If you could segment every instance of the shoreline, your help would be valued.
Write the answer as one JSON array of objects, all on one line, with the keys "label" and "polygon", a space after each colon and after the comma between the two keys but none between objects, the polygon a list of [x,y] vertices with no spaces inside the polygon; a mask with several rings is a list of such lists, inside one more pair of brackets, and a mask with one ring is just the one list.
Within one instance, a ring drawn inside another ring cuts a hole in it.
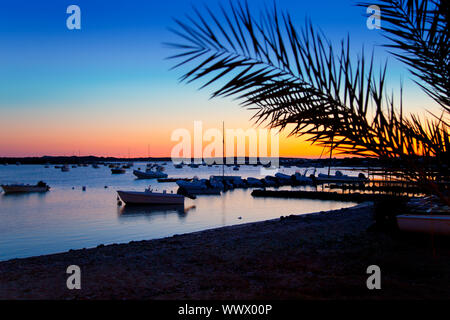
[{"label": "shoreline", "polygon": [[[450,252],[448,244],[438,247],[426,237],[395,236],[379,232],[367,231],[372,224],[373,206],[367,202],[349,208],[283,217],[263,221],[227,226],[151,240],[134,241],[124,244],[100,245],[92,249],[71,250],[67,252],[26,258],[17,258],[0,262],[0,299],[346,299],[444,299],[450,297],[450,277],[448,269],[450,262]],[[373,264],[379,265],[382,272],[382,290],[368,290],[366,286],[366,268]],[[66,286],[66,268],[70,265],[80,265],[82,290],[68,290]]]}]

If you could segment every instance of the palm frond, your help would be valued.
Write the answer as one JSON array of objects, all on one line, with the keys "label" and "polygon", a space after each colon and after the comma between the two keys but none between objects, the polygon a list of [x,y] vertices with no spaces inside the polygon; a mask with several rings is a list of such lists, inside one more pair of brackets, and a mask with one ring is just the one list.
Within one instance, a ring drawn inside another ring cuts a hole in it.
[{"label": "palm frond", "polygon": [[[448,161],[450,152],[448,140],[449,126],[443,119],[422,121],[417,117],[405,117],[402,104],[396,103],[393,97],[388,97],[385,86],[386,65],[376,73],[372,56],[367,60],[363,50],[356,59],[351,55],[349,38],[343,40],[336,52],[332,44],[307,21],[299,33],[288,13],[279,12],[276,6],[263,10],[257,19],[246,4],[230,2],[228,11],[222,7],[218,14],[207,9],[204,16],[196,10],[193,16],[188,16],[187,22],[175,21],[178,27],[175,32],[180,38],[180,43],[171,44],[173,48],[182,51],[173,57],[181,61],[178,66],[193,65],[180,80],[189,82],[202,81],[204,87],[218,85],[211,97],[232,96],[240,100],[242,105],[255,111],[253,118],[257,124],[267,123],[271,127],[284,129],[293,124],[291,135],[308,136],[310,141],[349,155],[359,155],[383,158],[430,158]],[[441,104],[447,104],[448,92],[436,90],[427,81],[432,82],[431,75],[416,69],[416,75],[423,77],[428,89]],[[412,169],[419,180],[418,169]],[[435,45],[449,45],[441,42]]]},{"label": "palm frond", "polygon": [[450,112],[450,52],[449,48],[450,38],[450,32],[448,28],[449,14],[449,7],[447,1],[405,0],[378,0],[376,1],[359,3],[359,6],[366,7],[370,5],[378,5],[381,11],[381,27],[389,43],[385,46],[394,49],[391,53],[408,66],[412,74],[419,80],[415,82],[448,112]]}]

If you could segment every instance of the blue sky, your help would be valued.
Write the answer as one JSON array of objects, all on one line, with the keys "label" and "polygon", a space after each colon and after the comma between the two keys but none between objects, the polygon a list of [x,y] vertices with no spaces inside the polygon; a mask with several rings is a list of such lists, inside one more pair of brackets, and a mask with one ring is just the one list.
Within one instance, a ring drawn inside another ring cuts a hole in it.
[{"label": "blue sky", "polygon": [[[174,25],[172,17],[181,18],[195,6],[202,6],[206,3],[214,9],[219,1],[138,1],[134,0],[122,1],[79,0],[67,1],[40,0],[31,2],[19,1],[1,1],[0,6],[0,120],[0,155],[12,155],[67,154],[80,148],[89,153],[98,153],[102,144],[106,143],[108,130],[115,130],[138,141],[135,145],[125,140],[108,145],[108,150],[117,148],[116,155],[123,154],[130,144],[137,154],[148,148],[142,141],[152,139],[151,127],[161,131],[162,123],[167,130],[189,125],[199,119],[214,125],[223,119],[237,127],[250,127],[250,112],[242,109],[231,99],[209,100],[209,90],[197,91],[201,83],[181,84],[177,81],[183,70],[168,71],[174,62],[164,59],[173,53],[161,43],[175,39],[167,28]],[[377,60],[381,64],[388,56],[379,45],[384,42],[379,31],[367,29],[363,8],[356,7],[354,1],[299,1],[277,0],[278,8],[287,10],[300,29],[307,17],[335,43],[349,34],[357,54],[363,45],[371,51],[374,46]],[[406,68],[391,57],[389,61],[389,84],[395,91],[403,78],[408,109],[415,112],[434,105],[411,80]],[[81,30],[67,30],[66,25],[66,7],[76,3],[81,9]],[[86,131],[92,135],[103,133],[97,144],[91,145],[77,130]],[[272,1],[248,1],[253,9],[259,10],[264,2],[271,5]],[[62,141],[51,143],[54,135],[67,136],[67,146]],[[44,126],[52,132],[36,137],[36,131]],[[42,143],[43,147],[30,150],[30,146]],[[11,139],[20,132],[20,138]],[[161,146],[161,153],[168,151]]]}]

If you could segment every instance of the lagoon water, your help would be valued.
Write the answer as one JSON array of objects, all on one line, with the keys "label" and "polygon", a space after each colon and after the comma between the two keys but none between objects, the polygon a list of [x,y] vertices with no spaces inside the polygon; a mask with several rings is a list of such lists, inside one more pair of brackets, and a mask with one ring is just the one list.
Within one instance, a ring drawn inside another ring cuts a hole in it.
[{"label": "lagoon water", "polygon": [[[251,189],[239,189],[226,192],[219,196],[215,195],[199,196],[194,200],[186,198],[184,211],[178,208],[136,207],[117,206],[117,190],[133,190],[142,191],[150,184],[154,190],[177,191],[176,183],[159,183],[155,180],[137,180],[132,173],[132,169],[145,169],[145,163],[136,163],[125,174],[113,175],[108,167],[100,166],[99,170],[91,167],[71,168],[69,172],[64,172],[51,166],[47,169],[42,165],[0,166],[0,184],[17,183],[35,183],[42,179],[51,186],[51,190],[46,193],[7,195],[0,193],[0,260],[5,260],[67,251],[68,250],[94,247],[100,244],[125,243],[135,240],[152,239],[223,226],[277,218],[283,215],[317,212],[353,206],[352,202],[344,202],[296,199],[256,198],[251,197]],[[165,167],[169,177],[192,177],[207,178],[211,175],[221,175],[223,170],[220,166],[176,169],[169,161]],[[231,175],[261,177],[260,168],[251,166],[242,166],[238,172],[229,167],[225,167],[225,175]],[[292,174],[303,169],[293,167],[279,169],[283,173]],[[316,172],[326,172],[326,167]],[[86,186],[86,191],[82,191],[82,186]]]}]

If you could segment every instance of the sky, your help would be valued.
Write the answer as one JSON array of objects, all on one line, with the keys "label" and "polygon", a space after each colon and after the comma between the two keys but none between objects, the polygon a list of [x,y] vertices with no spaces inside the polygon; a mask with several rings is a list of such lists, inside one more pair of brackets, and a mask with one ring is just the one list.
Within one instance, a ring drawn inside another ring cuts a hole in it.
[{"label": "sky", "polygon": [[[178,79],[186,69],[169,70],[176,63],[165,58],[175,53],[162,43],[176,39],[168,28],[175,26],[172,18],[182,18],[188,13],[192,13],[192,6],[201,7],[206,3],[214,9],[220,1],[226,6],[228,2],[219,0],[199,1],[194,0],[146,1],[129,0],[125,1],[76,0],[66,1],[41,0],[32,2],[20,1],[1,1],[0,6],[0,157],[58,155],[89,155],[127,157],[149,156],[169,156],[176,142],[170,140],[172,132],[180,127],[193,131],[194,121],[202,121],[204,129],[221,128],[223,120],[228,129],[256,128],[250,119],[253,113],[239,106],[239,102],[229,98],[209,99],[212,89],[198,90],[202,83],[181,84]],[[375,52],[375,62],[379,65],[388,60],[388,88],[398,93],[399,83],[403,80],[404,93],[403,102],[408,111],[421,114],[434,107],[433,103],[411,79],[406,67],[388,55],[381,45],[384,41],[379,30],[368,30],[364,10],[355,6],[355,2],[347,0],[297,1],[276,0],[278,8],[289,12],[299,29],[308,17],[334,44],[349,35],[356,55],[362,46]],[[280,134],[280,156],[318,157],[323,149],[296,137],[287,137],[287,131]],[[66,27],[67,7],[74,4],[81,8],[81,30],[70,30]],[[257,12],[264,2],[271,5],[273,1],[249,0],[250,7]]]}]

